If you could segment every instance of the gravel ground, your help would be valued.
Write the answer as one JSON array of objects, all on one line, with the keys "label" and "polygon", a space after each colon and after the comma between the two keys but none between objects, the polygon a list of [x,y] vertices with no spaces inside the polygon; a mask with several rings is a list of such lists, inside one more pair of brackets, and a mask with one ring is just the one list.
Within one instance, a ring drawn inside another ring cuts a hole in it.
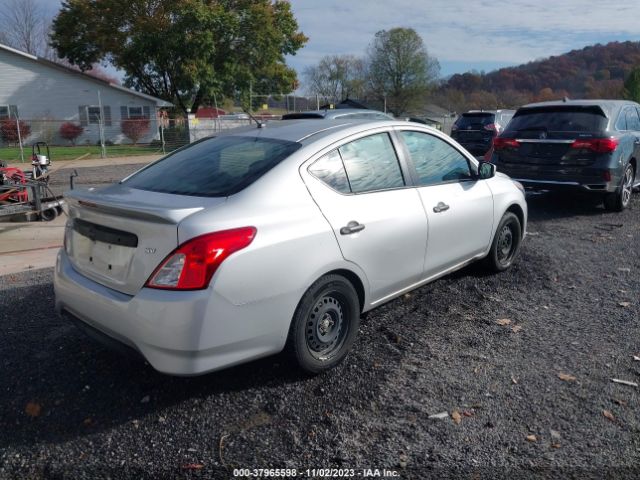
[{"label": "gravel ground", "polygon": [[[614,383],[611,378],[640,382],[640,354],[639,279],[640,195],[623,214],[608,214],[588,200],[555,195],[531,196],[529,233],[517,264],[508,272],[489,276],[476,264],[384,305],[365,316],[353,351],[339,368],[318,377],[306,377],[291,368],[283,354],[197,378],[173,378],[159,374],[139,359],[123,357],[89,340],[53,313],[52,270],[0,277],[0,478],[233,478],[233,468],[353,468],[360,478],[367,468],[390,469],[404,478],[636,478],[640,473],[640,416],[638,388]],[[116,172],[100,174],[117,178],[129,173],[121,165]],[[446,411],[446,418],[428,418]]]}]

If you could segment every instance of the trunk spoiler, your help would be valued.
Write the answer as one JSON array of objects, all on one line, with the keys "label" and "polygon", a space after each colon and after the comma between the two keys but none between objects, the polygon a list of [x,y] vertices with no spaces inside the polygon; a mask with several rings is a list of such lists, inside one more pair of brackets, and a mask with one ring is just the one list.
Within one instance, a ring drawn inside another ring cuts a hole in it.
[{"label": "trunk spoiler", "polygon": [[76,189],[65,193],[66,198],[71,206],[78,206],[95,211],[122,217],[167,224],[177,224],[183,219],[212,205],[225,202],[226,198],[215,198],[191,197],[136,190],[120,185],[114,185],[97,191]]}]

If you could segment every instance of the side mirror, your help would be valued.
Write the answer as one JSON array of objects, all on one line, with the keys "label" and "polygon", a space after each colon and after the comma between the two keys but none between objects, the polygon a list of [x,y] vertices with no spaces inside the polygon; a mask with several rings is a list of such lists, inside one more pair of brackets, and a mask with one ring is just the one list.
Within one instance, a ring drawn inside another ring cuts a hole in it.
[{"label": "side mirror", "polygon": [[478,175],[479,179],[489,179],[495,176],[496,168],[495,164],[489,162],[481,161],[478,167]]}]

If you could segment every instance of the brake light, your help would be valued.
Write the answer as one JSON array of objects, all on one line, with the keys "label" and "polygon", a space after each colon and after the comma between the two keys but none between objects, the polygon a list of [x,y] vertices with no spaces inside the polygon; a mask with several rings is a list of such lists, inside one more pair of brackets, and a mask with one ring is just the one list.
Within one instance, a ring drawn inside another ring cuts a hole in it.
[{"label": "brake light", "polygon": [[484,126],[485,131],[486,130],[493,131],[497,132],[498,131],[498,127],[495,123],[491,123]]},{"label": "brake light", "polygon": [[520,144],[516,139],[509,138],[495,137],[493,140],[493,146],[494,150],[500,150],[508,148],[519,148]]},{"label": "brake light", "polygon": [[213,275],[222,262],[233,253],[245,248],[254,240],[257,231],[255,227],[243,227],[239,228],[210,233],[191,239],[180,246],[166,258],[156,269],[146,283],[146,287],[159,289],[176,290],[195,290],[207,288]]},{"label": "brake light", "polygon": [[571,144],[571,148],[580,149],[588,149],[597,153],[610,153],[614,151],[617,147],[619,143],[616,138],[596,138],[594,139],[580,139],[576,140]]}]

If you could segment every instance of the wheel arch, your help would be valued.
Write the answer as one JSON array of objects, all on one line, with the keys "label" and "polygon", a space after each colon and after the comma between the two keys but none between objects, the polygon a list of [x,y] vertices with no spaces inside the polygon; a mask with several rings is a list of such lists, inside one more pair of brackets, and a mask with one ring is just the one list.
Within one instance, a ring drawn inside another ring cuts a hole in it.
[{"label": "wheel arch", "polygon": [[333,274],[342,276],[346,278],[353,286],[358,296],[360,311],[362,313],[365,303],[365,297],[366,297],[364,284],[362,280],[359,275],[352,271],[344,268],[339,268],[327,272],[323,274],[323,276]]},{"label": "wheel arch", "polygon": [[524,236],[526,227],[525,222],[525,215],[523,210],[521,206],[516,203],[512,203],[504,212],[510,212],[516,215],[520,223],[521,227],[521,235]]}]

